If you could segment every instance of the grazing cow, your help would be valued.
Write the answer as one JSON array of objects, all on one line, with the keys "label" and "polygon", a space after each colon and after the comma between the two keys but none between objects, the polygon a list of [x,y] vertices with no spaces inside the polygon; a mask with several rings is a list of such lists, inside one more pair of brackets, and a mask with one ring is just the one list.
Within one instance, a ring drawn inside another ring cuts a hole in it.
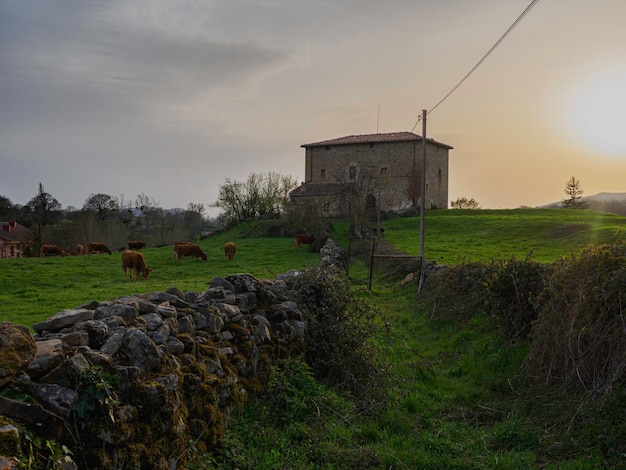
[{"label": "grazing cow", "polygon": [[76,247],[76,251],[77,255],[84,255],[85,253],[85,249],[83,245],[81,244],[77,244]]},{"label": "grazing cow", "polygon": [[294,236],[295,240],[294,245],[297,249],[298,248],[303,244],[310,245],[315,239],[315,237],[311,235],[303,234],[298,234]]},{"label": "grazing cow", "polygon": [[146,245],[146,243],[142,241],[134,240],[130,240],[132,241],[128,241],[128,248],[131,250],[139,250],[145,247]]},{"label": "grazing cow", "polygon": [[236,251],[237,248],[234,242],[227,242],[224,247],[224,259],[228,259],[232,261],[234,258]]},{"label": "grazing cow", "polygon": [[142,253],[130,250],[125,250],[121,256],[123,269],[126,279],[128,276],[128,270],[132,276],[133,270],[135,273],[136,281],[140,281],[140,273],[142,274],[145,280],[147,280],[152,269],[147,266]]},{"label": "grazing cow", "polygon": [[190,245],[193,243],[182,241],[175,241],[173,246],[174,248],[172,253],[172,257],[175,259],[178,259],[178,256],[176,251],[176,247],[182,245]]},{"label": "grazing cow", "polygon": [[61,256],[63,257],[67,255],[67,251],[63,249],[56,245],[42,245],[40,249],[40,257],[43,257],[48,255],[55,256]]},{"label": "grazing cow", "polygon": [[87,250],[88,254],[108,253],[110,256],[112,253],[110,249],[106,244],[97,242],[89,242],[87,246]]},{"label": "grazing cow", "polygon": [[190,243],[174,243],[173,257],[176,259],[181,259],[188,256],[194,258],[202,258],[202,260],[207,261],[207,256],[205,253],[198,245]]}]

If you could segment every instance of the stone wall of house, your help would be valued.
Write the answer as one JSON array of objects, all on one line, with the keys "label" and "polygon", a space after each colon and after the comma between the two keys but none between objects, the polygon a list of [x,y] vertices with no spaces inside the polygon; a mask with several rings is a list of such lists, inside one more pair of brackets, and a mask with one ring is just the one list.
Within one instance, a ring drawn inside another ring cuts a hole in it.
[{"label": "stone wall of house", "polygon": [[[385,211],[393,211],[405,209],[413,204],[413,199],[418,205],[421,194],[421,169],[422,165],[421,142],[414,141],[386,142],[370,144],[348,144],[329,146],[306,147],[305,166],[305,183],[329,183],[350,181],[350,166],[356,167],[356,177],[372,175],[371,194],[381,201],[381,208]],[[448,208],[448,149],[428,142],[427,147],[426,208]],[[380,181],[380,198],[378,193]]]},{"label": "stone wall of house", "polygon": [[[33,325],[34,336],[26,326],[0,323],[0,456],[0,468],[16,468],[21,443],[29,434],[67,445],[73,452],[74,460],[54,468],[116,469],[129,468],[153,470],[184,468],[191,441],[196,451],[207,451],[217,443],[233,408],[262,390],[273,361],[302,353],[305,345],[307,326],[304,314],[287,287],[289,277],[301,275],[298,271],[290,271],[274,279],[261,281],[246,273],[212,279],[203,292],[182,292],[174,287],[166,291],[132,295],[105,302],[93,302],[60,312],[47,320]],[[345,258],[345,252],[330,240],[322,249],[320,265],[324,269],[337,270],[337,260]]]}]

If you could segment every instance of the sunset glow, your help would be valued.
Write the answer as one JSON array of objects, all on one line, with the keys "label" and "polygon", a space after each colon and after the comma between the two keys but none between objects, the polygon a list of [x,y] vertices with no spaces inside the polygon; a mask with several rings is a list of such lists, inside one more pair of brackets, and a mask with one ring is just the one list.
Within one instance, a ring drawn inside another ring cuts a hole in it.
[{"label": "sunset glow", "polygon": [[596,73],[591,79],[581,84],[575,91],[575,96],[571,98],[573,106],[569,111],[568,121],[570,128],[578,139],[591,150],[609,156],[626,157],[626,141],[625,137],[626,121],[626,68],[617,69],[613,68]]}]

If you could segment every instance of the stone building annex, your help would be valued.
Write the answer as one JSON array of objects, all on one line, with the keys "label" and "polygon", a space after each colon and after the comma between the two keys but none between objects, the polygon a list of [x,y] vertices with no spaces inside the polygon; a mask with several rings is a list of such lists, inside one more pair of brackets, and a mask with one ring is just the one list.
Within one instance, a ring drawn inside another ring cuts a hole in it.
[{"label": "stone building annex", "polygon": [[[422,162],[422,137],[410,132],[398,132],[349,136],[301,145],[305,150],[305,181],[290,193],[292,203],[316,206],[324,216],[347,215],[355,204],[364,205],[368,209],[386,212],[396,212],[419,206],[421,202]],[[449,151],[454,147],[426,138],[426,209],[448,208]]]}]

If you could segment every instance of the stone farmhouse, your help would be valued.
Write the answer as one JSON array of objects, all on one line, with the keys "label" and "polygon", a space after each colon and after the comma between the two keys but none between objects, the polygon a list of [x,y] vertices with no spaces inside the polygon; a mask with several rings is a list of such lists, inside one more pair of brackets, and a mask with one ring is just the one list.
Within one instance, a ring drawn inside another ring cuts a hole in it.
[{"label": "stone farmhouse", "polygon": [[[305,150],[305,178],[303,183],[289,194],[292,203],[318,207],[322,215],[334,216],[349,214],[355,204],[364,205],[369,210],[380,210],[384,212],[397,212],[420,206],[422,175],[422,137],[410,132],[396,132],[379,134],[355,135],[301,145]],[[449,151],[454,147],[426,138],[426,202],[425,209],[448,208]]]},{"label": "stone farmhouse", "polygon": [[15,258],[22,257],[31,252],[33,248],[33,240],[34,238],[31,230],[14,221],[10,221],[8,222],[0,222],[0,258]]}]

